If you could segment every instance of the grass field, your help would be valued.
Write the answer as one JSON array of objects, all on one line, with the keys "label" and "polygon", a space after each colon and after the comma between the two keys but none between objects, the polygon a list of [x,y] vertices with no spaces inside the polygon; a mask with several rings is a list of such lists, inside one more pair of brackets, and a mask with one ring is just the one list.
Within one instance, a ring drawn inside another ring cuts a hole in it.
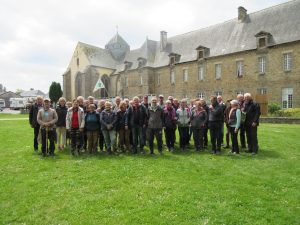
[{"label": "grass field", "polygon": [[207,152],[203,153],[196,153],[192,150],[183,153],[178,150],[173,153],[165,153],[161,156],[140,155],[136,156],[129,155],[109,156],[102,154],[95,156],[83,155],[77,158],[71,157],[69,152],[56,152],[58,156],[44,158],[33,152],[32,142],[33,132],[26,121],[0,121],[0,183],[1,189],[0,224],[145,224],[182,224],[186,225],[201,224],[257,224],[261,225],[270,224],[299,224],[300,218],[300,203],[299,183],[300,166],[299,162],[300,140],[300,125],[278,125],[262,124],[259,128],[259,137],[260,151],[258,155],[254,156],[244,153],[232,156],[225,151],[219,156],[212,155]]}]

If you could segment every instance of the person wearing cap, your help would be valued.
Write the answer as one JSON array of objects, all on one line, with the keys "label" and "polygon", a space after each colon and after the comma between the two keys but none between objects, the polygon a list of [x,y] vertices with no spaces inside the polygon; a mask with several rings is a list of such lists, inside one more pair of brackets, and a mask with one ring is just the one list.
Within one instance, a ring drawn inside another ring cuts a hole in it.
[{"label": "person wearing cap", "polygon": [[176,129],[176,125],[177,119],[175,109],[174,109],[170,100],[167,100],[166,103],[163,114],[164,114],[164,118],[163,123],[165,136],[166,142],[167,147],[169,151],[173,151],[174,149],[175,139]]},{"label": "person wearing cap", "polygon": [[37,96],[36,101],[37,102],[33,104],[30,109],[29,116],[29,121],[30,125],[34,130],[34,151],[38,152],[38,137],[40,129],[40,126],[37,120],[38,111],[43,108],[43,99],[41,96]]},{"label": "person wearing cap", "polygon": [[55,123],[57,122],[58,118],[56,111],[54,109],[50,108],[50,99],[46,98],[45,100],[44,98],[44,106],[43,108],[39,110],[37,117],[37,121],[40,125],[40,129],[42,140],[42,156],[44,157],[46,156],[46,152],[47,142],[48,142],[47,137],[48,137],[50,143],[49,150],[50,157],[54,155],[55,145],[54,143],[55,139],[55,130],[54,132]]},{"label": "person wearing cap", "polygon": [[230,102],[230,109],[228,117],[228,124],[231,136],[232,145],[232,149],[231,153],[235,154],[239,154],[239,150],[238,139],[237,137],[241,122],[241,111],[239,108],[239,103],[237,100],[233,100],[231,101]]}]

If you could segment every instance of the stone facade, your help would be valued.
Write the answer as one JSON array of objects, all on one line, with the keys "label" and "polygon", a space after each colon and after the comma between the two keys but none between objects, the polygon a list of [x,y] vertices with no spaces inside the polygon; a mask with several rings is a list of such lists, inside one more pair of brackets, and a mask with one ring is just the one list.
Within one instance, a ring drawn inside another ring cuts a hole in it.
[{"label": "stone facade", "polygon": [[[283,108],[300,107],[300,1],[296,0],[279,5],[247,15],[247,10],[242,7],[238,7],[238,17],[229,21],[206,28],[168,38],[166,31],[161,31],[160,41],[146,40],[140,49],[130,50],[129,46],[118,33],[106,44],[104,49],[78,42],[67,70],[63,75],[65,97],[69,100],[79,95],[86,97],[92,95],[98,98],[104,98],[117,96],[128,97],[147,95],[172,95],[177,98],[194,98],[199,97],[207,99],[212,95],[222,94],[224,100],[234,98],[237,94],[249,92],[263,105],[267,106],[268,102],[275,102],[281,104]],[[106,89],[93,93],[94,87],[99,77],[105,85]],[[273,19],[275,14],[280,24]]]}]

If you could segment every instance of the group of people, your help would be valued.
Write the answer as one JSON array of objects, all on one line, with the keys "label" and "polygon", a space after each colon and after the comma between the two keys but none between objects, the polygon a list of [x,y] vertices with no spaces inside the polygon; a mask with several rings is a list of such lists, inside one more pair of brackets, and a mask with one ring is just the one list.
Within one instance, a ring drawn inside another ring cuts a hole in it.
[{"label": "group of people", "polygon": [[[67,140],[70,140],[72,155],[79,155],[83,150],[93,154],[97,153],[99,147],[101,152],[106,150],[108,154],[123,152],[129,152],[133,154],[145,153],[144,148],[147,142],[150,150],[150,154],[154,154],[154,138],[156,139],[158,153],[163,154],[163,132],[165,137],[165,144],[168,150],[172,152],[176,141],[176,132],[178,128],[180,149],[184,151],[190,146],[190,141],[193,136],[195,151],[202,151],[208,147],[208,131],[210,131],[212,153],[220,154],[222,145],[227,149],[231,138],[231,153],[239,155],[238,133],[240,133],[241,148],[246,148],[246,138],[249,153],[258,154],[257,128],[259,124],[260,110],[259,104],[253,101],[250,92],[224,103],[221,96],[211,96],[209,104],[203,99],[193,99],[189,105],[186,98],[179,101],[171,96],[165,102],[162,94],[159,98],[153,97],[149,103],[147,95],[142,98],[135,97],[131,100],[127,99],[123,100],[118,96],[114,99],[114,103],[104,100],[97,101],[90,95],[86,101],[81,95],[71,102],[67,102],[63,97],[60,98],[56,107],[51,106],[51,100],[38,97],[30,109],[29,118],[30,125],[34,130],[34,149],[38,152],[38,143],[42,143],[42,156],[54,155],[56,141],[59,150],[63,151],[67,144]],[[226,146],[223,142],[224,135],[224,123],[226,127]]]}]

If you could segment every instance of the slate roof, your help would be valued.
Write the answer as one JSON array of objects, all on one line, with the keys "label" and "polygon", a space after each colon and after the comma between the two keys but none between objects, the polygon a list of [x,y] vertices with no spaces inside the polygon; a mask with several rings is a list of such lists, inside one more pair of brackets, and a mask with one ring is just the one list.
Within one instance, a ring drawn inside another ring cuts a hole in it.
[{"label": "slate roof", "polygon": [[[147,60],[146,66],[153,67],[159,67],[169,65],[169,53],[180,54],[180,62],[192,61],[197,59],[197,46],[203,46],[209,49],[209,57],[219,56],[243,51],[257,49],[255,35],[263,31],[269,33],[272,37],[270,45],[276,45],[300,40],[300,0],[295,0],[289,2],[274,6],[263,10],[248,14],[245,22],[239,22],[237,18],[205,28],[193,31],[172,37],[168,37],[166,51],[160,51],[160,42],[147,39],[140,48],[126,52],[124,59],[117,61],[112,57],[108,49],[104,49],[79,42],[86,48],[86,53],[92,65],[115,69],[115,74],[125,70],[124,61],[132,62],[130,69],[134,69],[138,68],[138,58],[141,57]],[[108,44],[118,41],[127,44],[121,36],[118,34],[112,38]]]},{"label": "slate roof", "polygon": [[45,93],[41,92],[43,91],[37,90],[28,90],[30,91],[25,91],[21,93],[20,94],[21,97],[32,97],[41,96],[45,96]]}]

